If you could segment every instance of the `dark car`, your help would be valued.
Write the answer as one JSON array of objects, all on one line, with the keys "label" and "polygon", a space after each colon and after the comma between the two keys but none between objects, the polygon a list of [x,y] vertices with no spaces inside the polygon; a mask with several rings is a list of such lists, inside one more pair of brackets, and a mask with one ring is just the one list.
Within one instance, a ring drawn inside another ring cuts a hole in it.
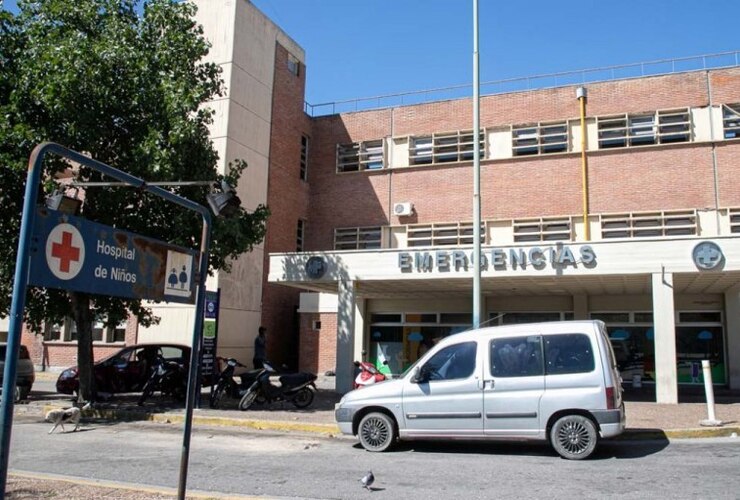
[{"label": "dark car", "polygon": [[[97,391],[107,393],[120,393],[141,391],[149,376],[159,353],[168,361],[174,361],[186,367],[188,366],[190,357],[190,347],[176,344],[140,344],[123,348],[118,352],[94,364],[94,371]],[[72,394],[78,391],[79,385],[78,367],[72,367],[63,371],[58,378],[56,385],[57,392],[65,394]]]},{"label": "dark car", "polygon": [[[19,351],[19,355],[16,372],[16,390],[15,401],[26,399],[31,391],[35,378],[35,369],[26,346],[21,345]],[[7,343],[0,343],[0,384],[2,384],[7,348]]]}]

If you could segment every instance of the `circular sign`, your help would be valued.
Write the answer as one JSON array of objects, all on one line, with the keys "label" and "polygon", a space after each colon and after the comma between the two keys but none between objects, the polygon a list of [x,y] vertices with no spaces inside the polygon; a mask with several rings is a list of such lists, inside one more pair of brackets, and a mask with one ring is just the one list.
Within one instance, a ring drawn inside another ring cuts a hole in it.
[{"label": "circular sign", "polygon": [[85,248],[84,241],[81,234],[77,228],[70,224],[66,223],[61,223],[51,230],[47,238],[45,252],[47,264],[50,270],[55,277],[62,280],[69,280],[75,278],[79,273],[83,267],[85,256]]},{"label": "circular sign", "polygon": [[215,303],[211,301],[208,301],[206,305],[206,308],[209,313],[213,313],[215,310]]},{"label": "circular sign", "polygon": [[322,277],[325,273],[327,269],[327,266],[324,258],[318,256],[314,256],[309,258],[305,265],[305,269],[306,273],[310,278],[314,279],[318,279]]},{"label": "circular sign", "polygon": [[698,268],[704,270],[711,270],[717,268],[725,258],[719,246],[713,242],[708,241],[697,244],[694,248],[692,253],[693,261]]}]

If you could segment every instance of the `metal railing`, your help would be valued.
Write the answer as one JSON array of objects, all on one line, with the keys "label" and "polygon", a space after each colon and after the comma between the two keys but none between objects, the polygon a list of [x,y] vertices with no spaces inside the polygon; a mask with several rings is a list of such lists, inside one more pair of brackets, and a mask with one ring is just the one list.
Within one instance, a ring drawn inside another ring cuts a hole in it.
[{"label": "metal railing", "polygon": [[[667,59],[613,66],[491,81],[481,83],[481,95],[492,95],[516,92],[635,78],[740,66],[740,50],[681,58]],[[434,101],[464,98],[472,96],[472,84],[462,84],[453,86],[347,100],[316,104],[304,103],[304,111],[312,117],[425,103]]]}]

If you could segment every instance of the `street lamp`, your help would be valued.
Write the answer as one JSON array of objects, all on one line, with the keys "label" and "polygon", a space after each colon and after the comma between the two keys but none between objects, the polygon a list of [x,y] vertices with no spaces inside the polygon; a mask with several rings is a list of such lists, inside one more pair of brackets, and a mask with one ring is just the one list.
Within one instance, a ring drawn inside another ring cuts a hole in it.
[{"label": "street lamp", "polygon": [[46,198],[45,204],[48,209],[57,210],[70,215],[78,215],[80,212],[82,201],[74,197],[70,197],[60,190],[55,190],[53,194]]}]

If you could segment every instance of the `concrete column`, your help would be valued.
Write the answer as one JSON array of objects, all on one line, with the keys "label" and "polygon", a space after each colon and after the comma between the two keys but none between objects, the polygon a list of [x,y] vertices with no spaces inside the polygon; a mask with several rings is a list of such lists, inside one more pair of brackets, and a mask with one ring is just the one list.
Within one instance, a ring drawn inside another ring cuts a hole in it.
[{"label": "concrete column", "polygon": [[589,319],[589,312],[588,295],[573,295],[573,302],[574,320],[585,320]]},{"label": "concrete column", "polygon": [[342,394],[351,391],[354,371],[353,358],[355,351],[355,332],[356,328],[355,321],[356,308],[355,297],[355,282],[346,278],[340,278],[338,284],[337,336],[336,357],[336,372],[335,388],[338,393]]},{"label": "concrete column", "polygon": [[[366,301],[365,299],[359,298],[356,294],[355,299],[355,321],[354,336],[353,359],[359,361],[364,360],[362,354],[368,344],[365,338],[365,323]],[[359,292],[357,290],[359,283],[355,282],[355,293]]]},{"label": "concrete column", "polygon": [[728,368],[729,382],[730,389],[740,389],[740,290],[735,289],[725,292],[724,297],[725,304],[726,334],[725,354]]},{"label": "concrete column", "polygon": [[652,287],[654,326],[656,391],[656,403],[678,404],[677,381],[677,375],[675,314],[672,273],[652,273]]}]

